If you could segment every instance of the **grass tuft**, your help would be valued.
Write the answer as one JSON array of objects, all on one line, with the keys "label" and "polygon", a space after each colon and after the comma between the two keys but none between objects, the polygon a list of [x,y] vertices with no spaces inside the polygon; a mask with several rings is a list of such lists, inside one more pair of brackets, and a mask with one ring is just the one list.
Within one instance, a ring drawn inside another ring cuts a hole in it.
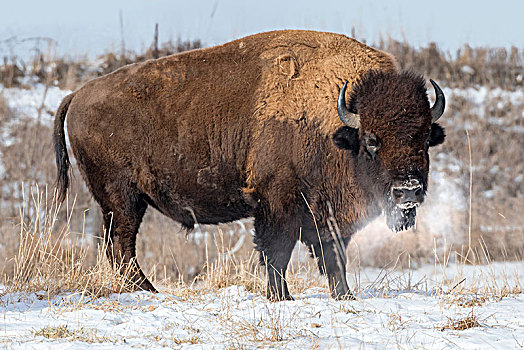
[{"label": "grass tuft", "polygon": [[481,324],[479,322],[477,317],[472,313],[470,314],[464,318],[457,319],[453,320],[454,319],[449,319],[447,324],[446,324],[440,329],[441,331],[450,330],[459,330],[457,331],[465,330],[477,327],[481,327]]},{"label": "grass tuft", "polygon": [[115,343],[115,341],[107,337],[102,337],[98,335],[96,330],[89,330],[84,328],[80,328],[75,330],[69,329],[67,325],[61,325],[59,326],[49,326],[33,332],[33,336],[43,336],[44,338],[52,340],[67,339],[71,341],[79,341],[87,343]]}]

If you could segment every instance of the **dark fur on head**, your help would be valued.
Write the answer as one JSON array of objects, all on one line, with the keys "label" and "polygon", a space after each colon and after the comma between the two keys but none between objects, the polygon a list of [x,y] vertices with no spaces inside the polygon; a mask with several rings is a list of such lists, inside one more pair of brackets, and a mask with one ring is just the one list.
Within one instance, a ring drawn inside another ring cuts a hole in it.
[{"label": "dark fur on head", "polygon": [[357,156],[359,148],[358,130],[350,127],[344,126],[339,128],[333,136],[333,141],[336,146],[341,149],[352,150],[355,156],[356,154]]}]

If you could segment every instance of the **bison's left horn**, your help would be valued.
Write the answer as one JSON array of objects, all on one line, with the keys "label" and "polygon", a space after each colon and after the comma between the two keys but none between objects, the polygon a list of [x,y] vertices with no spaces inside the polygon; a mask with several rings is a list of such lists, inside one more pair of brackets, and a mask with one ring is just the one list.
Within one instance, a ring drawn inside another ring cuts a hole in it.
[{"label": "bison's left horn", "polygon": [[434,104],[431,108],[432,123],[436,122],[442,115],[444,111],[445,107],[445,97],[443,92],[439,86],[431,79],[430,80],[430,81],[434,88],[436,96],[436,100]]},{"label": "bison's left horn", "polygon": [[338,98],[337,105],[337,109],[340,120],[347,126],[356,129],[360,128],[360,118],[358,114],[352,113],[347,109],[345,98],[345,94],[348,82],[346,81],[340,91]]}]

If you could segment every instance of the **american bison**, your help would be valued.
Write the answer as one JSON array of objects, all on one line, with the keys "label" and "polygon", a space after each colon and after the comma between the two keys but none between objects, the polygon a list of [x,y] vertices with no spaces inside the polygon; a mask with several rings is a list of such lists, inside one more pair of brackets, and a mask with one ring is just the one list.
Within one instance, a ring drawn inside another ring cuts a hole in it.
[{"label": "american bison", "polygon": [[444,111],[445,97],[437,84],[431,81],[437,95],[435,104],[430,108],[424,77],[412,72],[401,72],[392,56],[342,35],[309,31],[285,30],[253,35],[219,46],[187,52],[128,66],[89,82],[62,101],[55,118],[54,141],[58,171],[57,186],[59,200],[63,201],[69,185],[68,170],[70,165],[65,141],[64,124],[67,113],[69,141],[82,175],[103,213],[108,258],[121,269],[130,269],[129,285],[134,288],[156,291],[136,262],[135,241],[144,213],[149,205],[191,230],[196,222],[212,225],[254,216],[255,244],[268,275],[267,297],[273,300],[291,299],[285,278],[286,270],[294,246],[299,238],[317,259],[321,273],[327,275],[332,298],[351,298],[345,275],[345,249],[352,235],[383,211],[392,230],[402,230],[414,225],[417,206],[423,201],[427,189],[429,165],[428,148],[444,142],[444,129],[436,123]]}]

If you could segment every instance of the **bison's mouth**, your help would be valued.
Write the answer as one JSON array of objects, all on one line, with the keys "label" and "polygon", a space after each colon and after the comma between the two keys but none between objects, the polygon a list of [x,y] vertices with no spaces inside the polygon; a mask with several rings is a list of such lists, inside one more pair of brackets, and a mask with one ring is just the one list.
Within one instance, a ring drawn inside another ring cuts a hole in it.
[{"label": "bison's mouth", "polygon": [[397,232],[401,231],[406,230],[414,226],[416,221],[416,207],[419,205],[414,203],[413,205],[400,207],[401,206],[396,206],[389,210],[386,215],[386,221],[388,226],[392,231]]},{"label": "bison's mouth", "polygon": [[424,200],[425,192],[423,182],[416,176],[409,176],[406,178],[394,181],[388,189],[385,196],[385,203],[387,222],[388,227],[395,232],[406,230],[414,226],[416,222],[416,214],[417,208]]}]

